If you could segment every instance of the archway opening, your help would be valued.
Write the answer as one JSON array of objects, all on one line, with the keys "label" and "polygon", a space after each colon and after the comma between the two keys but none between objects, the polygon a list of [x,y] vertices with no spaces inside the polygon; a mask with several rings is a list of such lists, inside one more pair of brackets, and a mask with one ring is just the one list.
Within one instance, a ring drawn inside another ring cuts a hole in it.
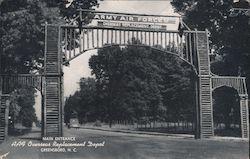
[{"label": "archway opening", "polygon": [[41,97],[41,92],[37,89],[33,87],[20,87],[16,89],[10,94],[9,102],[8,131],[8,135],[15,136],[20,136],[32,132],[34,138],[40,138],[41,136],[41,127],[42,123],[41,118],[42,118],[41,109]]},{"label": "archway opening", "polygon": [[76,113],[81,126],[96,126],[142,130],[173,133],[183,133],[194,134],[195,124],[195,92],[194,87],[197,76],[193,66],[177,56],[172,55],[160,50],[145,46],[128,46],[122,47],[118,45],[114,45],[98,50],[98,54],[91,57],[89,62],[91,70],[95,78],[82,78],[80,82],[80,90],[76,91],[75,94],[67,98],[64,111],[65,113],[65,122],[73,126],[70,122],[70,118],[75,118]]},{"label": "archway opening", "polygon": [[241,137],[241,131],[240,110],[240,98],[237,91],[233,88],[225,86],[221,86],[223,87],[216,88],[213,92],[213,110],[214,128],[214,132],[216,136],[224,136],[237,137]]}]

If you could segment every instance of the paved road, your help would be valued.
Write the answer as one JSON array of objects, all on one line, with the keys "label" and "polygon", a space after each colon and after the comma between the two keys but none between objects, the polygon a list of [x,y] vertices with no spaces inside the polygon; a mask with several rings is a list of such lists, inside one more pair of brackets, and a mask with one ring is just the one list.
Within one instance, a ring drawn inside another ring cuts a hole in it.
[{"label": "paved road", "polygon": [[[178,138],[162,136],[142,135],[121,133],[87,129],[65,129],[64,133],[65,137],[72,137],[77,136],[76,141],[66,141],[73,143],[86,143],[85,147],[76,147],[76,149],[72,149],[70,153],[68,148],[65,150],[69,152],[65,152],[41,152],[41,147],[11,147],[14,141],[25,141],[26,145],[30,140],[34,143],[38,143],[42,142],[35,138],[40,135],[37,133],[28,134],[30,138],[26,137],[18,138],[11,138],[5,143],[0,145],[0,154],[4,154],[8,152],[7,159],[79,159],[153,159],[248,159],[248,142],[244,141],[231,141],[199,140],[195,140],[191,138]],[[89,141],[93,143],[98,143],[103,144],[103,140],[105,142],[104,146],[95,148],[87,146]],[[73,152],[75,150],[78,152]]]}]

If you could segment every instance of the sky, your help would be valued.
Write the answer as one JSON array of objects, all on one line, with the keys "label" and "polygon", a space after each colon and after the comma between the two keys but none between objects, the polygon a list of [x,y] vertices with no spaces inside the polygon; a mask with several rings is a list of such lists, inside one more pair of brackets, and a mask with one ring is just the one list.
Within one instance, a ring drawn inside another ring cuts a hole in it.
[{"label": "sky", "polygon": [[100,3],[100,7],[95,10],[107,11],[111,11],[127,13],[134,13],[149,14],[153,14],[166,15],[173,14],[173,10],[169,0],[164,0],[105,0],[101,2]]},{"label": "sky", "polygon": [[[175,15],[172,7],[169,0],[144,0],[146,1],[140,0],[105,0],[100,2],[100,6],[95,10],[104,11],[109,11],[127,13],[149,14],[166,15]],[[96,50],[92,50],[94,51],[89,51],[80,56],[72,61],[71,60],[70,67],[66,67],[64,68],[64,72],[65,96],[69,96],[69,95],[74,93],[79,87],[78,83],[81,77],[87,77],[91,76],[91,73],[88,64],[88,60],[95,52],[96,54]]]},{"label": "sky", "polygon": [[[166,0],[103,0],[105,1],[101,1],[99,7],[95,10],[102,11],[109,11],[114,12],[131,13],[144,14],[165,15],[179,15],[175,13],[170,3],[170,1]],[[76,90],[79,90],[79,81],[81,77],[90,77],[91,75],[91,71],[89,68],[88,63],[89,59],[92,55],[96,54],[97,50],[91,50],[93,51],[88,51],[70,62],[70,64],[67,68],[65,65],[63,69],[64,73],[64,94],[65,98],[69,96],[69,95],[73,95]],[[35,105],[36,112],[38,119],[41,119],[41,102],[39,94],[36,95],[38,95],[36,99],[36,107]]]}]

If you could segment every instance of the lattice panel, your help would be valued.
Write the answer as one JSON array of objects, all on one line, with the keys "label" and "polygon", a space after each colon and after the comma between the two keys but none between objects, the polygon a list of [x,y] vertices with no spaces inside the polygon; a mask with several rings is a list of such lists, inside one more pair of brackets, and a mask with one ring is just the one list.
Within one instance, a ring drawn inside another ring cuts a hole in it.
[{"label": "lattice panel", "polygon": [[46,25],[45,54],[45,82],[44,95],[44,126],[43,135],[46,136],[62,136],[62,67],[61,69],[62,63],[62,58],[60,50],[61,45],[60,44],[60,27],[51,25]]},{"label": "lattice panel", "polygon": [[200,113],[199,111],[200,118],[199,116],[200,124],[200,132],[201,138],[205,138],[210,137],[214,135],[213,126],[212,104],[212,92],[211,88],[210,67],[209,55],[208,40],[208,36],[207,32],[202,32],[204,33],[197,33],[197,49],[198,61],[199,81],[199,107]]},{"label": "lattice panel", "polygon": [[241,119],[241,123],[242,137],[245,138],[249,138],[249,113],[248,104],[248,100],[246,99],[241,99],[240,101],[240,105],[241,109],[240,107]]},{"label": "lattice panel", "polygon": [[46,136],[61,136],[60,127],[61,123],[60,125],[61,120],[60,117],[61,116],[60,111],[61,104],[60,99],[60,78],[58,77],[46,77],[45,95],[46,95],[45,99],[45,103],[46,109],[45,107],[46,112],[45,116],[46,122],[46,126],[45,124],[46,129],[45,132]]},{"label": "lattice panel", "polygon": [[[163,51],[166,51],[176,55],[187,61],[191,64],[194,64],[194,58],[196,58],[196,50],[195,43],[196,39],[195,32],[189,31],[184,32],[181,37],[178,31],[163,31],[139,29],[125,29],[98,27],[84,27],[80,29],[76,27],[62,27],[62,44],[63,48],[62,50],[64,57],[66,63],[70,61],[88,50],[97,49],[105,47],[112,45],[128,45],[147,46],[154,47]],[[139,40],[139,43],[132,43],[132,39]]]},{"label": "lattice panel", "polygon": [[8,119],[9,109],[7,107],[6,102],[9,98],[9,96],[1,96],[0,94],[0,141],[1,143],[4,139],[5,140],[7,133],[8,129],[7,131],[8,127]]},{"label": "lattice panel", "polygon": [[0,75],[0,82],[2,86],[2,93],[4,94],[8,94],[12,92],[14,90],[19,88],[32,87],[33,87],[41,91],[42,87],[42,76],[40,75],[22,74],[13,74],[9,75],[5,74],[7,75]]},{"label": "lattice panel", "polygon": [[212,88],[215,89],[219,87],[226,86],[231,87],[237,90],[240,96],[246,96],[247,94],[246,79],[243,77],[234,77],[218,76],[213,76],[212,79]]}]

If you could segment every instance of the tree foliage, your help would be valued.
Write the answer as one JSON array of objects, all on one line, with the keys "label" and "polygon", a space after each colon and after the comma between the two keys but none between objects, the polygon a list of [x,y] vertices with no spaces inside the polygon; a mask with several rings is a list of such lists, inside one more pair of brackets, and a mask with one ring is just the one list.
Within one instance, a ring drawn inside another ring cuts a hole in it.
[{"label": "tree foliage", "polygon": [[96,112],[93,111],[98,111],[98,109],[96,107],[96,98],[97,100],[96,93],[96,84],[94,79],[92,78],[81,78],[80,83],[80,91],[76,91],[72,97],[71,95],[68,99],[67,97],[65,108],[64,110],[65,114],[65,123],[69,123],[71,117],[72,118],[76,113],[80,123],[82,123],[85,121],[94,121],[99,118],[98,117],[97,115],[100,113]]},{"label": "tree foliage", "polygon": [[184,20],[192,29],[196,28],[200,30],[208,29],[211,33],[211,38],[210,36],[211,44],[211,48],[217,56],[216,60],[212,63],[212,71],[219,75],[234,75],[238,76],[241,75],[247,77],[248,88],[250,88],[250,69],[249,65],[250,57],[250,27],[249,16],[240,14],[236,16],[231,17],[230,14],[232,8],[250,8],[249,3],[245,0],[241,0],[238,2],[234,2],[234,0],[187,0],[185,1],[181,0],[173,0],[171,3],[174,7],[177,12],[182,14],[185,16]]},{"label": "tree foliage", "polygon": [[[66,101],[66,105],[67,109],[71,108],[75,110],[81,117],[85,117],[89,112],[94,120],[98,119],[107,122],[111,125],[113,121],[122,120],[127,120],[139,122],[145,122],[164,121],[168,120],[176,121],[180,120],[193,121],[194,101],[194,82],[194,72],[188,64],[174,56],[150,47],[139,47],[131,45],[124,47],[114,45],[112,46],[99,49],[97,55],[94,55],[90,58],[89,63],[92,73],[96,78],[90,86],[81,82],[81,90],[77,92]],[[138,40],[133,39],[132,44],[140,43]]]},{"label": "tree foliage", "polygon": [[28,73],[34,70],[41,70],[43,65],[44,45],[44,26],[45,22],[52,24],[56,24],[65,23],[75,17],[77,13],[77,9],[89,9],[98,4],[96,0],[74,0],[70,6],[66,9],[65,1],[53,1],[41,0],[43,1],[35,0],[4,0],[0,5],[0,36],[1,34],[0,43],[1,65],[2,72],[9,73]]},{"label": "tree foliage", "polygon": [[46,21],[50,22],[54,20],[58,14],[56,14],[52,11],[50,12],[55,14],[49,15],[48,13],[48,8],[46,8],[46,4],[38,1],[39,0],[31,1],[23,0],[19,1],[9,0],[4,0],[0,5],[0,24],[1,22],[0,31],[1,37],[0,41],[1,51],[0,49],[1,59],[1,64],[2,72],[9,73],[28,73],[33,70],[41,69],[41,66],[43,62],[44,38],[44,28],[42,25]]},{"label": "tree foliage", "polygon": [[14,127],[15,122],[16,123],[21,123],[23,126],[28,127],[32,127],[32,123],[37,121],[37,118],[35,114],[35,110],[33,107],[33,106],[35,103],[35,99],[34,95],[35,91],[33,88],[19,88],[11,94],[10,111],[9,115],[11,118],[11,120]]},{"label": "tree foliage", "polygon": [[[43,26],[46,22],[50,24],[59,24],[68,22],[70,19],[74,18],[76,13],[76,9],[82,9],[80,8],[88,9],[98,4],[95,0],[75,0],[69,8],[65,8],[65,1],[54,0],[50,1],[46,0],[2,0],[0,3],[0,73],[4,73],[11,74],[16,73],[16,74],[36,72],[43,73],[44,47],[44,26]],[[21,91],[19,95],[22,96],[23,94],[28,95],[27,100],[21,100],[26,98],[24,97],[21,99],[21,97],[18,105],[22,107],[19,112],[17,104],[12,106],[13,110],[9,110],[16,116],[18,112],[20,114],[19,118],[25,126],[29,126],[34,119],[34,109],[30,105],[34,106],[33,97],[34,99],[34,91],[31,91],[33,94],[26,94],[29,92]]]},{"label": "tree foliage", "polygon": [[213,111],[214,115],[214,119],[215,123],[225,123],[226,129],[229,129],[231,123],[238,124],[240,124],[240,107],[239,98],[240,98],[237,91],[235,89],[227,87],[223,87],[216,89],[213,93],[213,101],[214,107]]}]

